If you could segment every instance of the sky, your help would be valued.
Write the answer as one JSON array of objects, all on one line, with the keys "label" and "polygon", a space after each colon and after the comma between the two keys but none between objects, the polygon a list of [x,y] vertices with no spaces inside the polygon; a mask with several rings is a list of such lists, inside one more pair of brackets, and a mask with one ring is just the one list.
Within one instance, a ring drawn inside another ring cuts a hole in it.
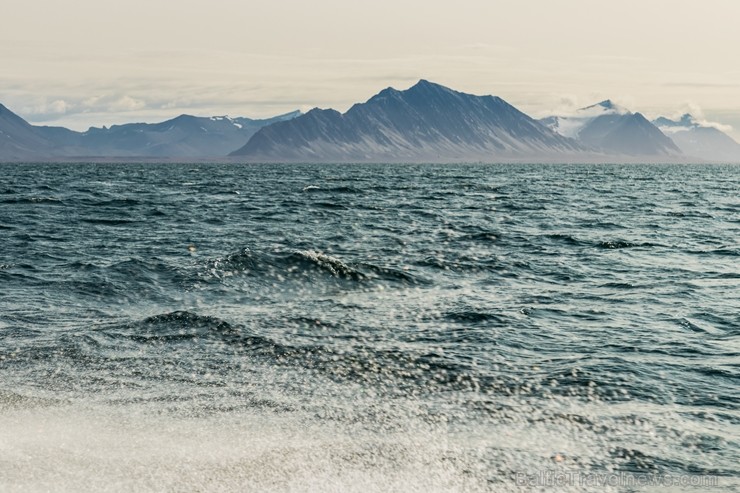
[{"label": "sky", "polygon": [[422,77],[467,93],[497,95],[534,117],[565,114],[607,98],[648,116],[676,116],[688,110],[705,120],[731,126],[731,134],[740,141],[740,65],[738,61],[740,0],[457,0],[453,2],[405,0],[209,0],[0,0],[0,102],[32,123],[62,125],[77,129],[135,121],[157,122],[182,114],[264,117],[317,107],[345,110],[388,86],[406,89]]}]

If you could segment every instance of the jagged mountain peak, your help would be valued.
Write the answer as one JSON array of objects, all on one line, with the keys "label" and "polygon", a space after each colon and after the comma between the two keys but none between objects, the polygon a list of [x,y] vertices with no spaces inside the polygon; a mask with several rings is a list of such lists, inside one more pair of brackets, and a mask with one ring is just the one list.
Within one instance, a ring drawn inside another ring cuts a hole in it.
[{"label": "jagged mountain peak", "polygon": [[678,119],[673,119],[666,117],[658,117],[653,123],[657,126],[661,128],[667,128],[671,129],[680,128],[689,128],[696,127],[700,126],[699,122],[689,113],[685,113]]},{"label": "jagged mountain peak", "polygon": [[607,99],[586,108],[587,109],[593,107],[598,106],[602,107],[606,109],[614,109],[615,105],[611,99]]},{"label": "jagged mountain peak", "polygon": [[457,93],[449,88],[440,84],[429,81],[425,79],[420,79],[419,81],[404,92],[424,92],[428,93],[435,92],[440,92]]},{"label": "jagged mountain peak", "polygon": [[623,114],[627,114],[631,113],[628,109],[614,102],[610,98],[602,101],[580,109],[578,111],[579,114],[595,114],[606,113]]},{"label": "jagged mountain peak", "polygon": [[460,97],[458,96],[481,97],[459,92],[440,84],[425,79],[421,79],[416,83],[403,91],[392,87],[387,87],[369,99],[368,102],[389,98],[396,99],[406,99],[413,98],[417,99],[449,96]]},{"label": "jagged mountain peak", "polygon": [[327,115],[341,115],[341,113],[331,108],[323,108],[315,107],[300,116],[305,117],[312,117],[310,118],[321,117]]},{"label": "jagged mountain peak", "polygon": [[691,114],[687,113],[684,113],[679,120],[679,123],[687,126],[696,124],[696,120],[695,119]]},{"label": "jagged mountain peak", "polygon": [[[367,101],[368,103],[372,102],[385,100],[392,99],[398,99],[402,96],[402,92],[392,87],[387,87],[378,93],[373,96]],[[358,103],[352,106],[356,106],[362,103]]]},{"label": "jagged mountain peak", "polygon": [[412,87],[422,88],[427,87],[425,88],[438,87],[445,87],[441,85],[436,83],[430,82],[429,80],[422,78],[413,86]]}]

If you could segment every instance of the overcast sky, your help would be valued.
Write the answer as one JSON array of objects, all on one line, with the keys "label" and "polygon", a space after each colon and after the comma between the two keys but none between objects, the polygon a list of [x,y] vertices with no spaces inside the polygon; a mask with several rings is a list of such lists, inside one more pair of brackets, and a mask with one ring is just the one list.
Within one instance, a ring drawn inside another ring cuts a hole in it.
[{"label": "overcast sky", "polygon": [[405,0],[126,0],[1,0],[0,11],[0,101],[33,123],[63,124],[77,129],[130,121],[159,121],[181,114],[263,117],[318,106],[345,110],[354,102],[363,101],[389,85],[403,90],[422,77],[468,93],[498,95],[534,117],[565,112],[609,98],[649,116],[674,115],[689,109],[709,119],[734,126],[733,136],[740,138],[740,66],[737,52],[740,41],[740,0],[457,0],[453,2]]}]

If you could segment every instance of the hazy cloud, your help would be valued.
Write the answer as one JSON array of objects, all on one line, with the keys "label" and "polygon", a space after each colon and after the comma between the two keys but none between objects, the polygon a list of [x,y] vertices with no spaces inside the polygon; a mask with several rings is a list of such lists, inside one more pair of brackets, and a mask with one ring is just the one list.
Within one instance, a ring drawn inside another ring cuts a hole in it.
[{"label": "hazy cloud", "polygon": [[723,132],[731,134],[735,128],[731,125],[716,122],[712,122],[705,120],[701,120],[703,121],[698,121],[699,125],[705,127],[709,127],[714,128]]}]

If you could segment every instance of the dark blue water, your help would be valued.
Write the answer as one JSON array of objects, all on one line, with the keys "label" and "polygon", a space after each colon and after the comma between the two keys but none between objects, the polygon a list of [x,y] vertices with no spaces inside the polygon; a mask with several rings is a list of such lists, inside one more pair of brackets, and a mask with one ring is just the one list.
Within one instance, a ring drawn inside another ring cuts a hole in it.
[{"label": "dark blue water", "polygon": [[[535,491],[517,482],[521,475],[547,471],[715,478],[712,488],[662,488],[654,491],[740,491],[740,166],[542,166],[393,166],[61,165],[0,165],[0,491]],[[590,487],[568,481],[547,491],[634,491],[631,486]]]}]

